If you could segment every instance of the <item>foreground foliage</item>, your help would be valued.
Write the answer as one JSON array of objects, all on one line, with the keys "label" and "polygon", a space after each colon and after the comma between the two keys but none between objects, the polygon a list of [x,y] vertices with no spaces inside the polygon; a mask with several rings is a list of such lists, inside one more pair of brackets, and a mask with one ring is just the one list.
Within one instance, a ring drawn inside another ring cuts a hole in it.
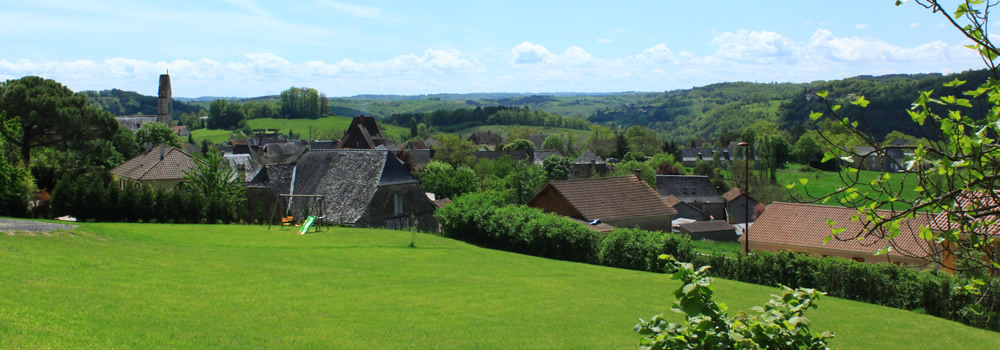
[{"label": "foreground foliage", "polygon": [[673,271],[671,279],[681,281],[682,285],[674,293],[675,301],[672,310],[686,315],[686,321],[682,324],[676,324],[664,319],[662,314],[654,316],[648,322],[641,319],[634,329],[643,336],[640,349],[827,349],[827,339],[832,338],[833,333],[812,334],[809,329],[809,320],[802,315],[806,310],[817,307],[815,302],[823,293],[813,289],[799,288],[794,290],[783,286],[782,296],[774,295],[764,307],[753,307],[759,315],[749,315],[742,311],[732,318],[727,315],[727,305],[714,301],[712,279],[707,275],[708,265],[695,270],[693,264],[677,262],[672,256],[662,255],[658,258],[665,261]]}]

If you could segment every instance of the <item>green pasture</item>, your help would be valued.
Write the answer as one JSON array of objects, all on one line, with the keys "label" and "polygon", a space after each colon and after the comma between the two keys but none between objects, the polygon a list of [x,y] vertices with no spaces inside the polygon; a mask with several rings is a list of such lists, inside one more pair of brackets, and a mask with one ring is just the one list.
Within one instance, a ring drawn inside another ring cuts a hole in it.
[{"label": "green pasture", "polygon": [[[277,129],[283,134],[287,135],[289,130],[293,131],[297,135],[301,135],[307,138],[310,126],[315,133],[333,131],[338,137],[349,127],[352,117],[336,116],[329,116],[324,118],[312,119],[276,119],[272,118],[252,119],[247,121],[248,125],[253,129]],[[409,135],[409,129],[383,123],[379,123],[379,127],[386,133],[394,138],[403,133]]]},{"label": "green pasture", "polygon": [[[416,234],[416,248],[409,248],[410,232],[369,229],[339,228],[300,237],[294,230],[269,230],[259,225],[82,224],[73,233],[0,235],[0,349],[63,348],[224,348],[503,349],[540,348],[567,349],[635,349],[639,339],[632,329],[638,318],[665,312],[678,321],[680,315],[670,312],[673,290],[679,285],[664,275],[544,259],[482,248],[428,234]],[[974,349],[995,347],[1000,341],[999,334],[920,314],[829,297],[819,300],[820,309],[808,312],[814,331],[835,331],[834,348]],[[764,304],[777,289],[716,279],[716,296],[734,311]]]},{"label": "green pasture", "polygon": [[191,130],[192,137],[195,142],[200,145],[201,141],[206,140],[211,143],[218,144],[229,141],[232,130],[216,129],[197,129],[195,130]]},{"label": "green pasture", "polygon": [[[795,182],[795,187],[790,190],[793,196],[800,201],[805,201],[809,199],[834,192],[845,185],[845,181],[854,182],[856,177],[859,184],[857,188],[859,193],[869,192],[875,195],[875,190],[870,187],[871,181],[881,176],[881,172],[865,170],[860,170],[856,172],[849,171],[845,168],[839,172],[817,170],[806,166],[795,164],[778,172],[777,177],[778,184],[785,185]],[[894,189],[898,190],[901,185],[904,190],[900,198],[907,200],[914,200],[918,193],[911,190],[917,187],[916,182],[916,175],[903,173],[891,173],[888,183]],[[827,202],[818,204],[837,205],[843,205],[839,201],[832,199]],[[804,179],[808,182],[804,186],[800,179]]]}]

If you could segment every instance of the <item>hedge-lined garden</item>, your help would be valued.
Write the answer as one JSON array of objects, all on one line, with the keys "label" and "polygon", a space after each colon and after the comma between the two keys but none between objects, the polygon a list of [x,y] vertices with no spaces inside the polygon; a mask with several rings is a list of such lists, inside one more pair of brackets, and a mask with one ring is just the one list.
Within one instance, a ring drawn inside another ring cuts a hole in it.
[{"label": "hedge-lined garden", "polygon": [[[536,208],[504,205],[502,198],[488,193],[471,193],[455,199],[452,204],[438,210],[435,215],[442,226],[442,235],[487,247],[550,258],[590,263],[629,269],[662,272],[664,263],[656,259],[661,254],[669,254],[681,261],[689,261],[697,267],[711,265],[711,272],[717,277],[769,286],[783,285],[794,288],[801,287],[818,289],[832,296],[886,306],[918,311],[977,327],[1000,331],[1000,323],[994,315],[1000,308],[999,283],[994,280],[979,289],[990,291],[983,296],[968,293],[963,287],[970,283],[964,278],[938,271],[926,271],[886,264],[866,264],[838,258],[817,258],[806,254],[787,252],[760,252],[736,258],[698,254],[687,236],[631,229],[618,229],[604,235],[557,215],[544,213]],[[985,298],[976,306],[972,306],[980,298]]]}]

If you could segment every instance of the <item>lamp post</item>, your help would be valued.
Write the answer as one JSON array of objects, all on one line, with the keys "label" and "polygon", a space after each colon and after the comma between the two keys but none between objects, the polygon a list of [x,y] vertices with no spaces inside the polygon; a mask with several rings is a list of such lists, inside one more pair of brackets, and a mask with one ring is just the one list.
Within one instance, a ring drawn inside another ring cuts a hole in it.
[{"label": "lamp post", "polygon": [[749,198],[748,194],[749,180],[750,175],[749,170],[749,166],[750,162],[749,157],[749,143],[745,142],[740,142],[737,146],[744,148],[745,174],[744,172],[745,181],[745,185],[742,192],[744,197],[745,203],[744,231],[743,236],[745,242],[744,245],[744,251],[745,255],[749,255]]}]

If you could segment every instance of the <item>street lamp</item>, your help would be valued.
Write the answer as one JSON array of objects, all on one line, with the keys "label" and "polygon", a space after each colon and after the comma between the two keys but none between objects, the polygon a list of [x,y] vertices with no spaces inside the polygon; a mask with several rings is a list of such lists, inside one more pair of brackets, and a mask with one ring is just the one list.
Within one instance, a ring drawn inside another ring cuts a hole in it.
[{"label": "street lamp", "polygon": [[743,194],[745,202],[744,232],[743,234],[745,243],[744,244],[744,251],[745,255],[749,255],[749,198],[748,194],[749,180],[750,175],[749,170],[749,166],[750,162],[749,157],[749,143],[745,142],[740,142],[738,146],[744,148],[744,153],[745,171],[744,175],[745,179],[745,185],[743,189]]}]

